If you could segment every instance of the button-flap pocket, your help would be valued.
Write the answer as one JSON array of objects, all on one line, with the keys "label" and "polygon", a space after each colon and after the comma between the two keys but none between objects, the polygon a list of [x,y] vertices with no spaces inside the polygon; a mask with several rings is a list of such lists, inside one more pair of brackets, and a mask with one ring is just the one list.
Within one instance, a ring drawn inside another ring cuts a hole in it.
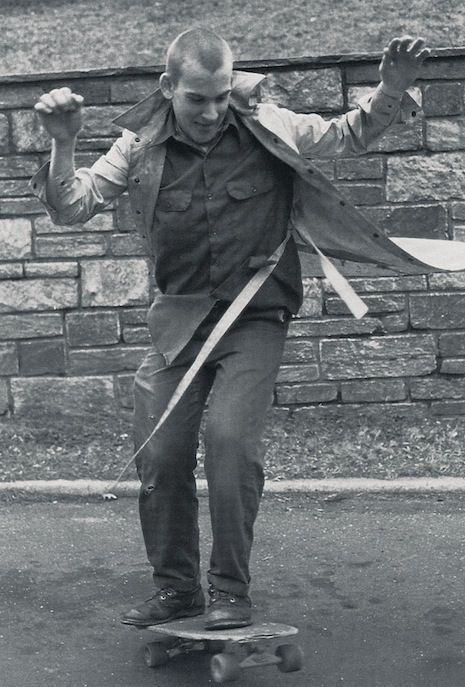
[{"label": "button-flap pocket", "polygon": [[270,174],[265,173],[245,179],[238,179],[227,182],[226,187],[229,195],[235,199],[240,200],[247,199],[269,191],[274,187],[275,183],[274,177]]},{"label": "button-flap pocket", "polygon": [[192,195],[191,191],[173,190],[162,191],[159,194],[156,205],[157,209],[166,212],[178,212],[187,210],[187,209],[191,203]]}]

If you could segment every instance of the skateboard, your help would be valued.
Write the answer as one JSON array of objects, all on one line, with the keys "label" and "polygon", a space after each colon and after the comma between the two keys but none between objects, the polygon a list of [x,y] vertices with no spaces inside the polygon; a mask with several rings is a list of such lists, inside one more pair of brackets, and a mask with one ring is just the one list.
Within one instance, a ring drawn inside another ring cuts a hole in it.
[{"label": "skateboard", "polygon": [[155,640],[146,645],[144,654],[146,665],[154,668],[165,664],[172,658],[178,655],[199,651],[211,654],[210,670],[213,681],[220,684],[238,680],[243,669],[275,664],[281,672],[291,672],[301,670],[303,663],[303,651],[298,645],[291,643],[279,643],[280,639],[296,635],[299,631],[295,627],[279,623],[261,622],[247,627],[224,630],[205,630],[203,616],[192,617],[143,628],[155,633]]}]

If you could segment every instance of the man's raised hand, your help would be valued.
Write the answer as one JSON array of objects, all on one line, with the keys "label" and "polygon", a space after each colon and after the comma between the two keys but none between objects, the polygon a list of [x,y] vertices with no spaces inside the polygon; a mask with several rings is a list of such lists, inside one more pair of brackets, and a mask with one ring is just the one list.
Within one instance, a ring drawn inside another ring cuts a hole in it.
[{"label": "man's raised hand", "polygon": [[58,142],[68,143],[74,140],[82,126],[82,107],[84,100],[82,96],[74,93],[67,87],[54,89],[40,97],[34,108],[39,115],[42,124],[50,136]]},{"label": "man's raised hand", "polygon": [[399,98],[414,82],[418,77],[422,63],[430,55],[430,50],[425,47],[425,40],[422,38],[413,39],[410,35],[392,39],[387,49],[385,48],[379,71],[383,86],[383,90],[388,94]]}]

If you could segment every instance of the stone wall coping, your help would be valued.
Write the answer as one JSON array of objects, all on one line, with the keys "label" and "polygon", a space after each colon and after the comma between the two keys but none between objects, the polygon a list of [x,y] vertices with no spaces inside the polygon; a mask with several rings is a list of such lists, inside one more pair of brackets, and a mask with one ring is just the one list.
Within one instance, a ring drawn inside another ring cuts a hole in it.
[{"label": "stone wall coping", "polygon": [[[362,62],[368,63],[381,61],[382,52],[372,52],[370,53],[351,53],[279,58],[263,60],[240,60],[233,63],[236,69],[248,71],[264,71],[270,69],[280,69],[305,67],[310,68],[323,68],[328,66],[356,64]],[[156,65],[120,67],[112,67],[101,69],[85,69],[72,71],[17,74],[5,74],[0,76],[0,84],[21,84],[48,81],[69,80],[87,78],[121,77],[151,75],[160,74],[164,69],[164,64]],[[448,58],[465,58],[465,46],[458,47],[433,49],[427,61]]]}]

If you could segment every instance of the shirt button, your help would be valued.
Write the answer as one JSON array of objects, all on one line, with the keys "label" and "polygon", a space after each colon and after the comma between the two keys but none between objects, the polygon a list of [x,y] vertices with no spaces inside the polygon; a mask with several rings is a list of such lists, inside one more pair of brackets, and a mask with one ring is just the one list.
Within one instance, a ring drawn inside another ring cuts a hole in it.
[{"label": "shirt button", "polygon": [[140,183],[140,180],[137,176],[134,180],[134,181],[136,184]]},{"label": "shirt button", "polygon": [[252,189],[251,189],[253,193],[256,193],[257,192],[257,188],[254,186],[252,186]]},{"label": "shirt button", "polygon": [[208,194],[207,197],[208,200],[212,200],[213,199],[213,195],[212,194]]},{"label": "shirt button", "polygon": [[139,215],[141,215],[142,214],[140,210],[136,210],[136,214]]}]

